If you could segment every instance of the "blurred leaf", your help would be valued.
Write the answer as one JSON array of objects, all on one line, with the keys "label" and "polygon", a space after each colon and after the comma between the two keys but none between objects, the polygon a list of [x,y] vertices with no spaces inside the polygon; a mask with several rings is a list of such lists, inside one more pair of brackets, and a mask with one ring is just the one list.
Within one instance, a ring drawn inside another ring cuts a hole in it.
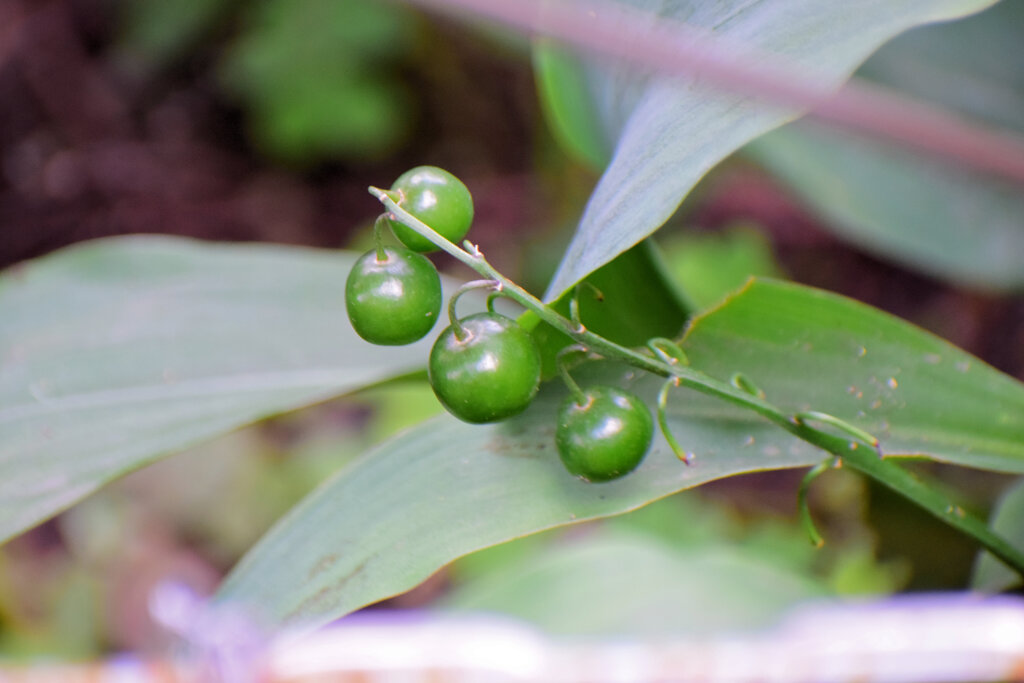
[{"label": "blurred leaf", "polygon": [[1024,193],[1018,185],[936,162],[894,146],[844,135],[812,125],[802,124],[785,128],[750,145],[747,152],[788,185],[808,204],[826,218],[825,227],[884,258],[897,260],[927,274],[966,286],[987,289],[1024,287]]},{"label": "blurred leaf", "polygon": [[100,587],[96,579],[79,567],[71,567],[54,602],[53,608],[52,637],[51,649],[40,653],[45,656],[53,656],[56,650],[60,656],[68,659],[81,660],[97,658],[103,654],[102,631],[102,604],[100,600]]},{"label": "blurred leaf", "polygon": [[[468,425],[446,415],[413,428],[370,452],[330,480],[284,518],[237,566],[221,589],[220,598],[259,606],[274,623],[314,626],[413,587],[453,559],[482,548],[550,528],[626,512],[680,490],[739,473],[809,465],[822,460],[824,454],[752,413],[694,392],[682,392],[669,401],[669,424],[696,460],[688,467],[681,464],[659,436],[641,468],[619,481],[589,485],[565,473],[554,450],[552,416],[565,392],[556,382],[547,384],[528,411],[515,419],[492,425]],[[719,308],[695,320],[685,344],[695,367],[721,378],[741,369],[765,388],[770,399],[793,410],[823,409],[877,432],[888,453],[926,453],[935,458],[980,467],[1024,472],[1024,387],[937,338],[867,306],[820,291],[774,282],[754,282]],[[639,372],[594,362],[576,372],[583,384],[599,381],[625,387],[652,402],[662,380]],[[872,457],[874,476],[887,477],[897,465]]]},{"label": "blurred leaf", "polygon": [[753,226],[736,225],[721,233],[709,234],[684,234],[674,236],[664,242],[664,250],[667,266],[692,306],[699,310],[707,308],[744,284],[750,276],[780,277],[782,274],[773,256],[770,241]]},{"label": "blurred leaf", "polygon": [[398,80],[390,76],[391,65],[409,51],[414,35],[411,16],[401,5],[362,2],[358,0],[268,0],[253,7],[251,19],[235,44],[226,53],[220,69],[225,84],[245,101],[257,143],[272,155],[292,162],[319,161],[339,157],[377,156],[391,150],[407,132],[410,103]]},{"label": "blurred leaf", "polygon": [[447,567],[446,576],[457,591],[462,585],[482,580],[500,571],[511,565],[523,565],[548,552],[552,546],[562,541],[565,537],[562,529],[552,529],[488,547],[461,557]]},{"label": "blurred leaf", "polygon": [[924,273],[969,287],[985,289],[1020,288],[1024,283],[1024,194],[1010,182],[984,177],[927,160],[893,147],[835,134],[810,125],[782,130],[750,148],[750,154],[792,187],[801,198],[828,219],[827,228],[884,258],[897,260]]},{"label": "blurred leaf", "polygon": [[[742,528],[733,510],[699,497],[698,492],[686,492],[660,500],[634,511],[630,514],[605,520],[601,523],[614,530],[621,529],[630,534],[642,533],[656,537],[665,545],[677,548],[707,545],[716,542],[735,541],[743,535]],[[805,546],[810,547],[805,534],[801,537]]]},{"label": "blurred leaf", "polygon": [[372,387],[362,392],[357,398],[368,403],[373,407],[373,417],[369,425],[368,439],[372,442],[379,442],[402,430],[442,413],[444,409],[435,397],[425,376],[421,381],[394,381]]},{"label": "blurred leaf", "polygon": [[581,59],[569,50],[562,47],[550,39],[538,39],[533,51],[533,63],[541,104],[550,127],[560,143],[576,157],[595,170],[602,170],[611,156],[611,146],[606,131],[602,130],[593,105],[594,98],[585,80],[587,73]]},{"label": "blurred leaf", "polygon": [[829,585],[838,595],[872,595],[893,593],[906,583],[911,570],[904,561],[890,559],[884,563],[879,563],[870,551],[863,547],[854,547],[841,554],[829,578]]},{"label": "blurred leaf", "polygon": [[[633,533],[642,532],[655,536],[668,546],[678,550],[707,548],[712,545],[727,546],[758,560],[806,577],[818,577],[837,595],[885,594],[895,592],[904,576],[892,563],[878,563],[870,548],[871,540],[848,527],[842,530],[842,537],[830,536],[823,550],[812,545],[805,529],[792,517],[779,517],[768,513],[751,517],[749,512],[737,514],[735,504],[744,505],[736,495],[717,502],[713,497],[699,497],[695,491],[672,496],[625,515],[606,520],[604,524],[612,528],[623,528]],[[859,516],[860,512],[850,500],[841,500],[848,507],[843,513],[850,516]],[[815,484],[817,493],[824,482],[819,479]],[[848,476],[862,482],[860,477],[850,472]]]},{"label": "blurred leaf", "polygon": [[[1018,184],[883,143],[800,122],[757,140],[745,150],[790,186],[802,199],[828,219],[826,225],[851,241],[886,257],[894,258],[932,275],[975,288],[1019,288],[1024,286],[1024,194]],[[858,73],[862,76],[1024,135],[1024,47],[1019,26],[1024,25],[1024,3],[1003,1],[984,13],[958,22],[915,29],[882,48]]]},{"label": "blurred leaf", "polygon": [[344,281],[356,254],[258,245],[216,245],[170,238],[138,237],[90,242],[8,270],[0,278],[0,430],[0,539],[7,539],[69,506],[106,482],[158,458],[266,416],[314,403],[421,367],[429,351],[429,338],[405,348],[375,347],[359,339],[349,326],[343,300]]},{"label": "blurred leaf", "polygon": [[168,2],[164,0],[121,0],[117,3],[120,16],[120,47],[154,66],[161,67],[178,58],[206,34],[234,3],[234,0],[193,0],[189,2]]},{"label": "blurred leaf", "polygon": [[801,602],[830,595],[824,583],[780,565],[757,552],[714,541],[683,548],[672,547],[649,536],[598,530],[587,536],[550,548],[542,555],[515,562],[454,591],[441,602],[442,609],[498,612],[528,621],[553,634],[655,636],[668,634],[707,635],[770,626],[784,611]]},{"label": "blurred leaf", "polygon": [[[841,542],[834,542],[831,538],[824,551],[812,545],[805,530],[798,524],[795,516],[781,518],[770,513],[753,516],[748,512],[738,513],[735,506],[741,500],[734,495],[722,500],[699,496],[697,490],[672,496],[625,515],[604,521],[605,526],[634,533],[645,533],[656,537],[667,546],[679,550],[700,549],[712,546],[729,547],[759,560],[807,577],[819,576],[830,585],[840,585],[833,574],[846,570],[847,563],[855,557],[860,559],[863,578],[872,580],[876,589],[860,591],[878,593],[893,590],[885,569],[874,563],[870,553],[864,551],[864,540],[846,533]],[[841,588],[853,587],[850,581]]]},{"label": "blurred leaf", "polygon": [[[255,429],[242,429],[196,446],[129,475],[68,511],[60,520],[62,528],[86,536],[77,543],[87,546],[94,537],[104,535],[104,504],[98,501],[107,494],[126,507],[121,513],[131,518],[158,520],[167,528],[176,530],[208,559],[222,566],[233,564],[285,512],[319,483],[303,481],[296,473],[296,461],[276,451],[263,433]],[[335,452],[333,472],[344,462],[345,452]],[[122,533],[115,539],[123,545],[130,536]],[[144,528],[135,532],[141,536],[148,531]],[[98,555],[97,549],[88,554]]]},{"label": "blurred leaf", "polygon": [[[656,544],[684,554],[701,553],[712,548],[725,548],[800,576],[820,578],[820,583],[840,595],[886,594],[896,590],[905,575],[890,563],[877,563],[869,547],[869,540],[844,528],[842,538],[830,538],[824,550],[814,547],[794,516],[778,517],[769,514],[753,517],[735,512],[733,495],[721,500],[700,496],[693,491],[670,496],[627,514],[587,524],[584,529],[557,529],[520,538],[467,555],[447,567],[446,576],[457,594],[464,584],[472,583],[468,590],[477,595],[480,583],[491,584],[490,575],[506,572],[512,566],[527,568],[546,561],[541,556],[560,553],[560,547],[580,539],[605,538],[607,529],[615,539],[624,536],[653,538]],[[843,513],[857,515],[856,506],[843,499],[842,503],[855,509]],[[851,472],[846,478],[864,481]]]},{"label": "blurred leaf", "polygon": [[[542,72],[542,76],[553,81],[542,84],[541,93],[572,96],[581,91],[576,79],[584,79],[601,123],[615,149],[611,161],[592,196],[570,248],[548,291],[547,299],[555,299],[578,280],[656,230],[673,213],[696,182],[718,162],[749,141],[795,117],[798,112],[767,106],[752,97],[720,91],[698,78],[673,78],[632,71],[603,58],[588,59],[586,73],[573,78],[566,69]],[[957,17],[990,6],[994,0],[878,0],[860,4],[854,13],[843,0],[775,0],[684,3],[664,3],[651,0],[619,0],[625,4],[651,12],[653,32],[664,22],[683,21],[695,27],[712,29],[716,35],[751,49],[781,56],[813,73],[819,86],[840,85],[867,56],[896,34],[921,23]],[[571,111],[571,106],[557,102],[547,104],[548,110]],[[578,125],[591,126],[589,118]]]},{"label": "blurred leaf", "polygon": [[[1024,548],[1024,478],[1002,495],[992,515],[991,524],[994,529],[1008,539],[1015,547]],[[998,592],[1021,586],[1021,577],[1012,572],[988,553],[983,551],[978,555],[971,582],[972,588],[988,592]]]},{"label": "blurred leaf", "polygon": [[99,657],[103,653],[102,614],[101,609],[102,591],[96,580],[83,567],[72,564],[60,550],[52,546],[45,548],[27,544],[15,551],[5,547],[0,553],[0,656],[5,664],[55,658],[76,659],[80,660]]}]

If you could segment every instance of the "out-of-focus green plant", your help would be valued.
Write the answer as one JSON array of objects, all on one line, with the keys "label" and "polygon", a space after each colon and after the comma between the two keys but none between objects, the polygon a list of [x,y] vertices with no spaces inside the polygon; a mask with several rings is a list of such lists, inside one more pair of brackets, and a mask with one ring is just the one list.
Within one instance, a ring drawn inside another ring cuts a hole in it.
[{"label": "out-of-focus green plant", "polygon": [[245,114],[253,144],[274,159],[303,166],[343,158],[379,157],[394,150],[408,132],[415,113],[415,102],[393,71],[413,49],[417,36],[415,15],[399,4],[343,0],[261,0],[249,3],[219,0],[179,3],[148,0],[126,0],[120,4],[120,52],[147,68],[163,68],[185,56],[201,40],[237,24],[237,31],[218,54],[216,67],[225,90],[236,99]]},{"label": "out-of-focus green plant", "polygon": [[185,55],[214,30],[218,23],[226,18],[237,3],[232,0],[193,0],[189,2],[166,2],[162,0],[123,0],[118,3],[119,25],[118,48],[133,60],[140,61],[147,67],[154,68],[164,67]]},{"label": "out-of-focus green plant", "polygon": [[220,68],[223,83],[243,104],[255,143],[272,156],[288,161],[309,163],[337,158],[376,157],[393,150],[409,129],[413,103],[399,80],[389,75],[391,67],[409,53],[416,34],[413,17],[402,5],[354,0],[266,0],[254,5],[244,21],[241,33],[227,49]]}]

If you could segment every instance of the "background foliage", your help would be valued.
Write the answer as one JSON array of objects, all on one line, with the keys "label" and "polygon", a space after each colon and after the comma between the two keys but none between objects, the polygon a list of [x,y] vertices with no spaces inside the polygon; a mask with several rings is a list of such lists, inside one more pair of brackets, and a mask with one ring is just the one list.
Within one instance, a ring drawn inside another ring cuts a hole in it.
[{"label": "background foliage", "polygon": [[[502,610],[562,633],[701,631],[762,625],[795,602],[817,596],[967,586],[976,547],[874,485],[840,469],[819,480],[812,501],[830,544],[815,553],[795,521],[796,467],[819,462],[821,453],[746,413],[689,392],[672,395],[671,422],[698,460],[684,469],[660,442],[637,474],[606,486],[589,487],[563,473],[552,454],[550,412],[562,389],[552,382],[521,420],[471,428],[439,413],[420,371],[429,342],[398,350],[369,347],[353,335],[341,310],[341,283],[378,210],[365,185],[386,185],[408,166],[434,162],[463,176],[478,202],[473,238],[501,269],[538,291],[556,295],[585,274],[607,297],[581,302],[587,326],[629,345],[684,331],[694,365],[722,379],[742,369],[788,410],[826,409],[878,434],[887,453],[932,458],[920,469],[964,511],[996,512],[995,525],[1019,544],[1019,486],[1010,489],[1024,459],[1024,371],[1023,226],[1019,187],[802,122],[756,137],[795,116],[751,101],[528,42],[518,36],[385,3],[322,0],[190,3],[4,0],[0,8],[18,39],[0,57],[3,263],[0,281],[0,529],[10,541],[0,552],[0,624],[4,653],[94,656],[110,649],[156,647],[163,641],[145,611],[145,597],[156,582],[172,577],[210,593],[257,540],[220,592],[253,601],[276,621],[316,623],[413,588],[391,604]],[[1019,4],[963,1],[872,3],[850,23],[836,20],[844,4],[762,2],[737,15],[732,3],[675,3],[672,16],[795,58],[837,84],[874,52],[859,74],[1000,125],[1020,130]],[[610,373],[652,399],[657,387],[618,368],[595,366],[587,379]],[[975,584],[1002,590],[1015,580],[982,558]],[[275,244],[225,245],[155,235],[64,245],[129,232]],[[908,323],[807,285],[834,290],[904,318]],[[901,32],[923,22],[966,15],[993,8],[962,20]],[[794,280],[757,282],[734,294],[751,274]],[[613,521],[583,523],[661,500]],[[467,276],[442,259],[450,284]],[[539,327],[537,338],[548,348],[559,340]],[[632,246],[666,222],[654,241]]]}]

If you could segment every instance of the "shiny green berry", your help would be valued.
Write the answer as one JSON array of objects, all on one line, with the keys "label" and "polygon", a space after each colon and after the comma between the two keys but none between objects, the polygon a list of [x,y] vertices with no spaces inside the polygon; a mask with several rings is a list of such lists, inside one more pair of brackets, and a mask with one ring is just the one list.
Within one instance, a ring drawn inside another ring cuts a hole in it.
[{"label": "shiny green berry", "polygon": [[486,312],[472,315],[445,329],[434,344],[429,358],[428,371],[430,382],[437,397],[447,410],[461,420],[472,423],[484,423],[502,420],[522,412],[530,403],[538,390],[541,368],[540,354],[530,336],[512,319],[496,313]]},{"label": "shiny green berry", "polygon": [[610,386],[594,386],[583,391],[582,398],[572,395],[564,401],[559,411],[556,432],[556,444],[561,460],[569,472],[591,482],[603,482],[621,477],[635,469],[645,456],[653,438],[653,421],[649,410],[642,400],[631,393]]},{"label": "shiny green berry", "polygon": [[360,337],[369,342],[380,345],[402,345],[411,343],[425,336],[433,327],[438,317],[442,301],[441,283],[436,269],[426,257],[402,247],[387,247],[382,249],[382,259],[375,249],[364,254],[356,262],[348,276],[345,294],[347,312],[352,326]]},{"label": "shiny green berry", "polygon": [[[467,234],[473,219],[474,211],[472,198],[466,186],[456,177],[447,171],[433,166],[418,166],[404,173],[393,183],[391,190],[400,194],[396,204],[455,244],[460,243]],[[428,252],[438,250],[434,244],[411,229],[395,221],[388,221],[398,239],[407,247],[418,252]]]}]

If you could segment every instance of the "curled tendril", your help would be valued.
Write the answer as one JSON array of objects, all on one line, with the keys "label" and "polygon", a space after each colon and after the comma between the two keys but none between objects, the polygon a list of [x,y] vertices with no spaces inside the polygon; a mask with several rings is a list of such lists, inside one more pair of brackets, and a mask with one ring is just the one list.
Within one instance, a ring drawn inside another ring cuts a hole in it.
[{"label": "curled tendril", "polygon": [[503,292],[501,291],[500,286],[493,291],[488,294],[486,301],[486,307],[489,313],[495,313],[494,304],[495,300],[503,296]]},{"label": "curled tendril", "polygon": [[679,386],[679,378],[675,377],[671,377],[664,382],[658,394],[657,409],[657,418],[660,429],[666,441],[677,457],[685,464],[690,465],[692,458],[692,454],[686,452],[677,441],[671,431],[667,421],[666,410],[668,393],[671,388]]},{"label": "curled tendril", "polygon": [[828,470],[841,467],[841,461],[837,458],[830,461],[825,461],[811,468],[802,479],[798,491],[798,508],[801,522],[813,545],[819,548],[824,545],[824,540],[818,531],[811,515],[808,500],[808,495],[811,484],[822,474]]},{"label": "curled tendril", "polygon": [[[448,314],[451,326],[454,329],[456,338],[461,339],[465,339],[465,331],[458,319],[456,309],[458,299],[465,294],[470,291],[478,289],[492,289],[492,295],[500,295],[502,288],[502,283],[496,280],[490,279],[482,279],[468,282],[460,286],[450,298],[448,304]],[[494,311],[490,304],[490,296],[488,299],[488,310]]]},{"label": "curled tendril", "polygon": [[807,426],[807,421],[814,421],[830,425],[867,444],[875,450],[881,460],[884,456],[878,438],[846,421],[826,413],[815,411],[804,411],[794,415],[792,419],[796,424]]},{"label": "curled tendril", "polygon": [[731,378],[730,383],[735,387],[751,395],[763,400],[766,396],[765,392],[744,374],[740,372],[736,372]]},{"label": "curled tendril", "polygon": [[655,337],[647,340],[647,346],[657,358],[670,365],[674,365],[689,366],[689,360],[686,355],[678,344],[670,339],[662,337]]},{"label": "curled tendril", "polygon": [[581,292],[584,287],[588,287],[594,293],[596,301],[604,301],[604,296],[600,289],[590,283],[585,281],[580,281],[575,287],[573,295],[570,299],[569,304],[570,319],[576,330],[581,332],[586,329],[581,321],[579,307],[579,297]]}]

